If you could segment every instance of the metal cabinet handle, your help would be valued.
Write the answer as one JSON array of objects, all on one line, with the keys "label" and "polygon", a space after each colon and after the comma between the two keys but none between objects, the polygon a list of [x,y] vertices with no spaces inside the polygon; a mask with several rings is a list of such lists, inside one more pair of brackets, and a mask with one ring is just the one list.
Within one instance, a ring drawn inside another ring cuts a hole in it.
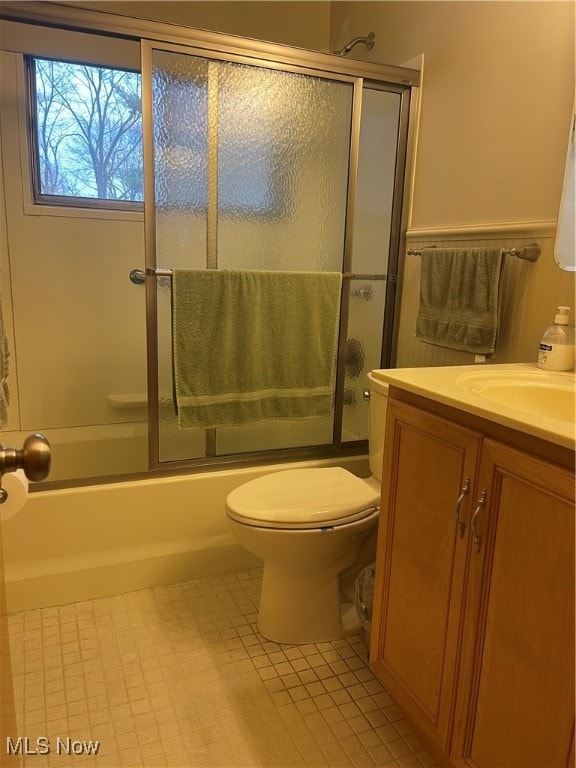
[{"label": "metal cabinet handle", "polygon": [[465,531],[465,523],[460,518],[460,510],[462,502],[465,496],[469,494],[470,488],[470,477],[466,477],[465,483],[461,490],[461,493],[456,503],[455,513],[457,525],[457,531],[460,539],[462,539]]},{"label": "metal cabinet handle", "polygon": [[481,536],[477,533],[476,524],[477,518],[481,510],[486,504],[487,492],[484,488],[478,500],[477,506],[472,516],[471,521],[471,525],[476,552],[479,553],[480,551],[482,540]]},{"label": "metal cabinet handle", "polygon": [[37,433],[28,436],[24,441],[22,449],[0,446],[0,475],[15,471],[21,468],[30,481],[40,481],[46,478],[49,474],[51,462],[51,449],[48,440],[42,435]]}]

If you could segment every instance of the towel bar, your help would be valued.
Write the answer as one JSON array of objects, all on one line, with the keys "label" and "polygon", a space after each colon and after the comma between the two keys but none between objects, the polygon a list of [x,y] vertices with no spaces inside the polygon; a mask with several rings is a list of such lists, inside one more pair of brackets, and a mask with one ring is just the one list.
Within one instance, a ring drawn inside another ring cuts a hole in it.
[{"label": "towel bar", "polygon": [[[129,274],[129,280],[135,284],[144,284],[146,275],[159,277],[164,276],[171,277],[174,271],[169,268],[154,268],[148,267],[145,271],[141,269],[133,269]],[[366,274],[342,273],[342,279],[378,281],[384,281],[389,280],[393,282],[393,276],[389,276],[385,274]]]},{"label": "towel bar", "polygon": [[[527,261],[534,262],[539,259],[541,252],[541,247],[537,242],[517,248],[505,249],[502,250],[503,255],[511,255]],[[406,254],[411,255],[421,256],[423,249],[408,249]],[[437,246],[429,246],[429,248],[434,248]]]}]

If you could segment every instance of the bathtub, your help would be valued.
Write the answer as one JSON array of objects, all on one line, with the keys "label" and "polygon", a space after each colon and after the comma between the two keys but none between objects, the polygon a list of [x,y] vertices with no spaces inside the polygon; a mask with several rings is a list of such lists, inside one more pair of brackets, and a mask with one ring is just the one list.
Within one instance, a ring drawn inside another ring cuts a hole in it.
[{"label": "bathtub", "polygon": [[259,566],[261,562],[239,545],[230,530],[224,510],[224,502],[228,493],[241,484],[269,472],[296,467],[343,466],[363,478],[369,475],[367,456],[242,468],[30,493],[25,507],[17,514],[2,523],[5,562],[7,607],[10,613],[42,607],[60,605],[152,587],[236,572]]},{"label": "bathtub", "polygon": [[[145,421],[131,422],[75,427],[48,428],[39,430],[50,442],[52,459],[49,477],[49,482],[67,481],[83,478],[112,476],[122,474],[146,472],[148,465],[148,427]],[[3,430],[2,435],[3,444],[14,446],[22,446],[25,439],[33,430],[15,431]]]}]

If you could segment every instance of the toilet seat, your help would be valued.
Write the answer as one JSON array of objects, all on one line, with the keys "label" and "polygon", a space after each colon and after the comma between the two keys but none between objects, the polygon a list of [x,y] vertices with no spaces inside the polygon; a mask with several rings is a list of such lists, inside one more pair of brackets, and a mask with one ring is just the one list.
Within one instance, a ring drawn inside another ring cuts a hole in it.
[{"label": "toilet seat", "polygon": [[379,494],[375,488],[341,467],[330,467],[315,469],[294,469],[272,473],[248,482],[231,492],[226,501],[227,515],[243,524],[265,528],[288,529],[319,529],[347,524],[373,515],[378,510]]}]

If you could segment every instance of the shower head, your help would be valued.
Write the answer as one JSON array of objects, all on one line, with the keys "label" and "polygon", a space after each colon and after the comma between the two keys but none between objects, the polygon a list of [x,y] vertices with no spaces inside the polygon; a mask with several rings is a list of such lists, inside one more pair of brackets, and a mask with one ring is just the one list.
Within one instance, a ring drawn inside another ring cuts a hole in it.
[{"label": "shower head", "polygon": [[356,44],[362,43],[366,45],[366,48],[369,52],[374,47],[375,41],[375,33],[371,32],[365,37],[357,37],[351,40],[348,44],[338,51],[333,51],[337,55],[344,56],[348,54]]}]

